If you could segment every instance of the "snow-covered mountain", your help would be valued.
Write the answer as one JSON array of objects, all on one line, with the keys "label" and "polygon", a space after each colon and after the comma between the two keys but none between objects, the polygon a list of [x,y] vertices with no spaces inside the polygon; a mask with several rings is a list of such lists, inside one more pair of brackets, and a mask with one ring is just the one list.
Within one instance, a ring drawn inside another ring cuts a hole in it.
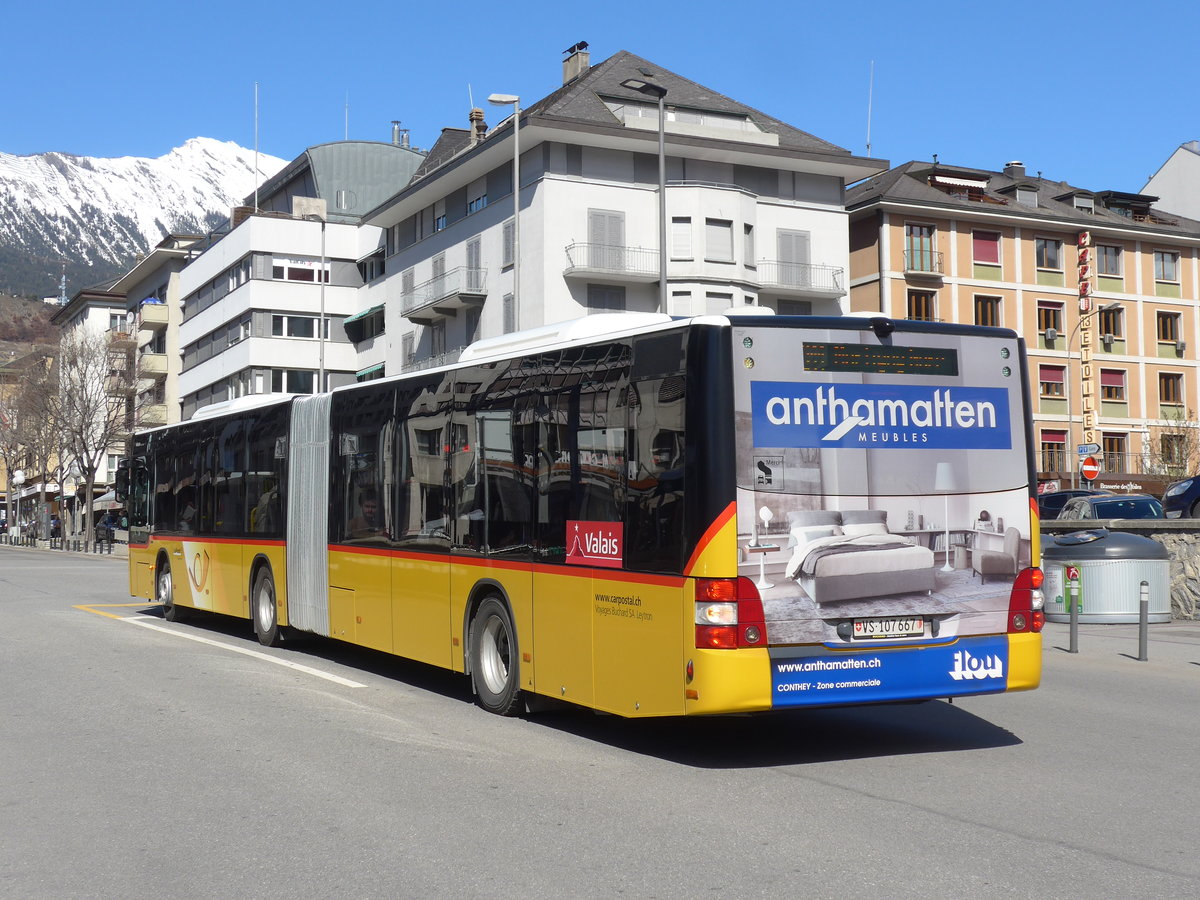
[{"label": "snow-covered mountain", "polygon": [[[19,295],[56,293],[62,265],[66,263],[69,293],[127,270],[138,253],[144,253],[169,232],[205,233],[229,215],[231,207],[240,204],[254,189],[255,153],[234,143],[196,137],[159,158],[89,158],[54,152],[30,156],[16,156],[0,152],[0,289]],[[260,182],[278,171],[286,161],[261,154],[257,157]]]}]

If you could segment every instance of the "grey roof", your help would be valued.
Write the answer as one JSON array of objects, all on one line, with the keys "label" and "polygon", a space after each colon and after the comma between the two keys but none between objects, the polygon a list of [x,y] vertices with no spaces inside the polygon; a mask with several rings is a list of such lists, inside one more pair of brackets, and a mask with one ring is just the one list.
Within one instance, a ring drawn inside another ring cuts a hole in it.
[{"label": "grey roof", "polygon": [[[300,179],[310,176],[315,195],[328,201],[328,218],[353,220],[394,194],[407,183],[424,160],[424,154],[416,150],[385,142],[351,140],[331,142],[310,147],[263,184],[258,191],[260,205],[266,206],[272,197],[286,191]],[[252,205],[254,194],[246,198],[246,205]],[[334,206],[341,198],[343,207]]]},{"label": "grey roof", "polygon": [[470,129],[443,128],[441,134],[420,165],[414,173],[411,180],[416,182],[430,172],[435,170],[470,146]]},{"label": "grey roof", "polygon": [[[1023,216],[1092,227],[1105,224],[1126,228],[1138,228],[1159,233],[1177,233],[1181,236],[1200,237],[1200,222],[1153,209],[1154,221],[1135,221],[1104,207],[1102,200],[1140,200],[1149,204],[1158,198],[1115,191],[1096,191],[1029,175],[1007,175],[1002,172],[921,161],[911,161],[847,188],[846,208],[852,212],[882,201],[891,201],[954,210],[1001,213],[1006,211]],[[973,200],[951,195],[929,183],[930,177],[936,174],[951,177],[986,180],[985,200]],[[1076,193],[1096,197],[1094,214],[1075,209],[1071,199]],[[1018,203],[1015,191],[1018,186],[1038,190],[1037,206]]]},{"label": "grey roof", "polygon": [[778,135],[780,148],[852,156],[847,150],[787,124],[775,118],[626,51],[622,50],[586,71],[579,77],[534,104],[526,111],[528,115],[574,120],[588,124],[616,125],[617,121],[602,99],[606,97],[621,100],[646,102],[646,95],[620,85],[629,78],[647,78],[667,89],[666,103],[673,107],[748,116],[764,132]]}]

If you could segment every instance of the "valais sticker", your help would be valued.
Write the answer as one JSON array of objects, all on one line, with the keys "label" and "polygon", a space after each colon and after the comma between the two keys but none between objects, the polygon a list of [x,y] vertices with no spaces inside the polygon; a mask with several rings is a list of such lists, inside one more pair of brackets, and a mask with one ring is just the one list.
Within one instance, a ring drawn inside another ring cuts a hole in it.
[{"label": "valais sticker", "polygon": [[614,522],[576,521],[570,519],[567,523],[567,551],[566,560],[568,564],[615,568],[621,568],[623,564],[623,524]]}]

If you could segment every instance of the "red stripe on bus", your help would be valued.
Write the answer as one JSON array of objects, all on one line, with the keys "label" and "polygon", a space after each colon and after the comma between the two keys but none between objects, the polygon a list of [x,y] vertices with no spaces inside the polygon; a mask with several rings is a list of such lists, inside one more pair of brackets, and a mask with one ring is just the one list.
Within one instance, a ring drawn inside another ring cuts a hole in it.
[{"label": "red stripe on bus", "polygon": [[736,513],[736,502],[731,502],[716,518],[702,536],[684,569],[685,574],[690,573],[696,565],[699,558],[720,531],[732,520]]}]

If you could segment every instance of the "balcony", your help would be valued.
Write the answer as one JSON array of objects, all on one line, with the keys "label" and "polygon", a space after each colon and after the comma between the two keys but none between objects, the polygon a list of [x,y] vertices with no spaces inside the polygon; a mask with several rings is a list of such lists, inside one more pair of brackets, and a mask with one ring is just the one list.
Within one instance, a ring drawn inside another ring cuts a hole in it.
[{"label": "balcony", "polygon": [[930,250],[916,249],[904,250],[904,272],[906,277],[914,279],[942,281],[944,276],[943,253]]},{"label": "balcony", "polygon": [[139,358],[139,373],[141,377],[158,379],[165,378],[167,374],[167,355],[164,353],[142,352]]},{"label": "balcony", "polygon": [[843,268],[835,266],[770,260],[759,260],[757,264],[758,280],[762,287],[778,295],[819,299],[839,298],[845,294],[843,283]]},{"label": "balcony", "polygon": [[567,263],[563,273],[565,277],[587,278],[597,277],[629,283],[653,283],[659,280],[659,252],[656,250],[595,243],[585,243],[575,242],[565,248]]},{"label": "balcony", "polygon": [[144,428],[154,427],[167,424],[167,406],[163,403],[156,403],[143,406],[139,411],[139,427]]},{"label": "balcony", "polygon": [[436,368],[457,362],[466,346],[460,346],[428,358],[417,360],[410,360],[402,365],[402,372],[407,373]]},{"label": "balcony", "polygon": [[113,330],[109,332],[110,348],[115,351],[128,351],[136,349],[137,345],[137,335],[129,332]]},{"label": "balcony", "polygon": [[482,305],[486,297],[486,269],[464,267],[452,269],[439,276],[416,286],[410,292],[401,294],[401,315],[414,322],[428,324],[441,317],[454,316],[465,307]]},{"label": "balcony", "polygon": [[137,326],[139,330],[159,331],[168,325],[168,306],[164,303],[144,303],[139,308],[138,313]]}]

